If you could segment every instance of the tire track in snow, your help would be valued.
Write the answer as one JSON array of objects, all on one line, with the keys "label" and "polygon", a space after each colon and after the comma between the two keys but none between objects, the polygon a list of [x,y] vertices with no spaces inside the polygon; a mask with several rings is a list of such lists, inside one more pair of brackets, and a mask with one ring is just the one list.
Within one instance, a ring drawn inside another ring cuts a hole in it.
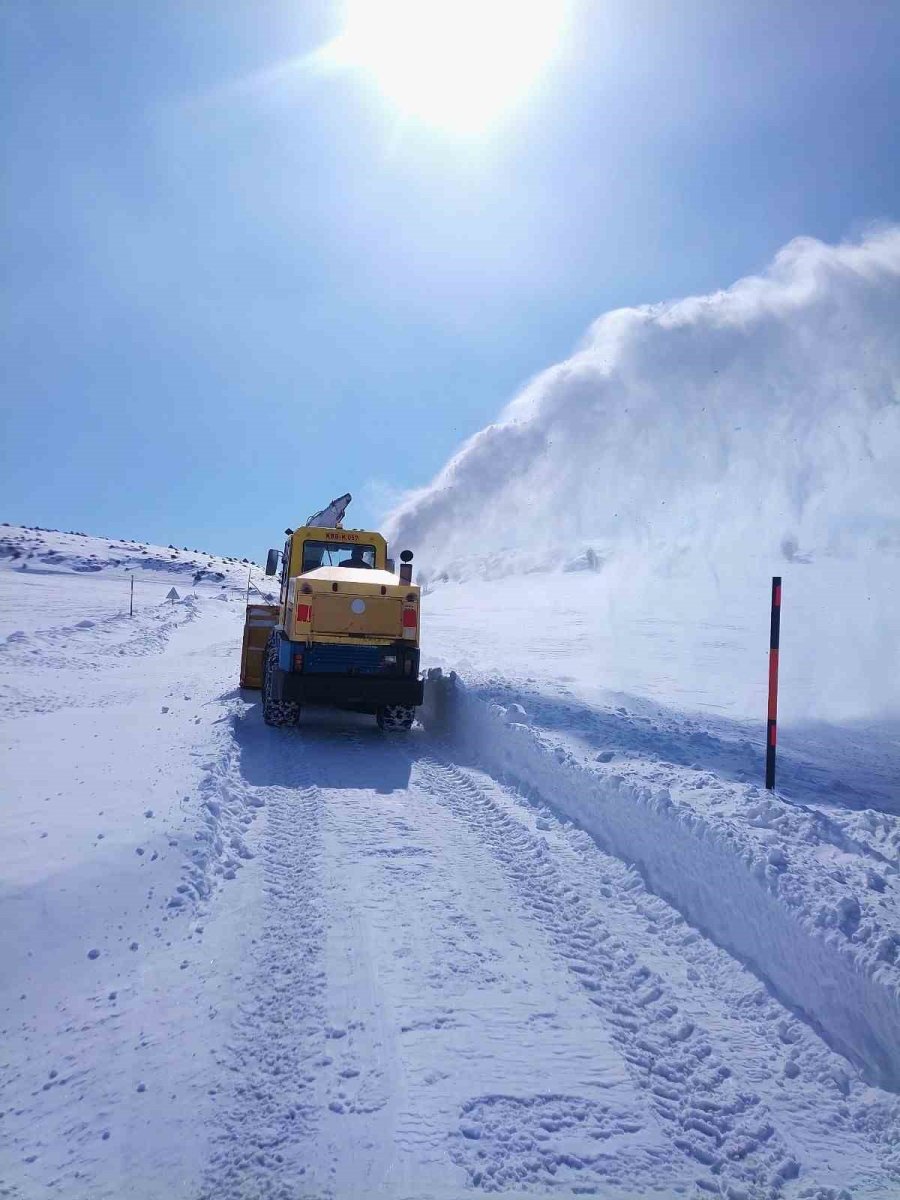
[{"label": "tire track in snow", "polygon": [[[448,1137],[456,1143],[459,1106],[471,1093],[464,1059],[487,1057],[507,1079],[516,1051],[482,1046],[484,989],[490,989],[500,1018],[487,1026],[509,1029],[509,987],[497,970],[522,984],[520,950],[509,950],[497,927],[508,933],[509,920],[500,916],[514,897],[508,881],[472,879],[472,851],[484,868],[492,859],[477,832],[461,822],[432,787],[410,780],[409,755],[399,746],[354,733],[274,733],[248,721],[244,746],[261,750],[249,772],[279,782],[264,794],[291,814],[292,798],[317,805],[316,895],[320,900],[316,1008],[302,1023],[288,1010],[276,1032],[260,1021],[258,996],[241,1012],[238,1036],[226,1063],[237,1075],[255,1062],[250,1087],[229,1087],[225,1127],[207,1177],[206,1200],[336,1196],[344,1200],[378,1194],[412,1197],[426,1194],[403,1184],[410,1171],[431,1196],[457,1197],[460,1187]],[[647,1193],[670,1162],[657,1136],[639,1137],[653,1115],[616,1097],[534,1095],[529,1083],[521,1115],[522,1139],[539,1148],[554,1105],[572,1108],[573,1129],[552,1136],[536,1170],[523,1161],[516,1184],[557,1191],[564,1174],[574,1185],[628,1179],[628,1189],[609,1191],[611,1199]],[[300,1128],[279,1126],[272,1114],[279,1055],[256,1055],[256,1041],[281,1038],[301,1074],[307,1105]],[[559,1141],[581,1135],[597,1139],[595,1167],[567,1166]],[[272,829],[288,857],[303,831]],[[409,834],[422,854],[402,855],[403,869],[398,873],[395,854]],[[579,1062],[583,1054],[568,1037],[556,1032],[555,1044]],[[295,918],[287,911],[271,926],[289,940]],[[253,973],[261,990],[270,961],[261,950]],[[411,1072],[425,1093],[423,1110],[410,1098]],[[453,1078],[456,1095],[445,1105],[441,1081]],[[537,1082],[541,1070],[512,1068],[512,1074]],[[380,784],[397,785],[385,792],[364,786],[375,771]],[[519,912],[515,926],[530,933],[530,920]],[[541,944],[530,956],[546,963],[548,950]],[[534,1046],[540,1034],[530,1026],[525,1041]],[[443,1074],[440,1055],[450,1048],[451,1060]],[[431,1038],[433,1059],[423,1058],[424,1042]],[[300,808],[289,819],[299,825],[307,819]],[[584,1013],[587,1029],[600,1021]],[[420,985],[411,985],[410,974],[421,973]],[[468,945],[487,933],[490,941]],[[275,852],[267,844],[259,859]],[[261,1128],[270,1143],[259,1145]]]},{"label": "tire track in snow", "polygon": [[832,1047],[858,1067],[868,1082],[887,1090],[900,1091],[900,1045],[897,1038],[900,980],[898,976],[897,901],[891,882],[856,857],[843,854],[833,866],[835,847],[820,842],[812,819],[749,784],[739,795],[713,776],[682,777],[678,784],[654,764],[631,761],[625,773],[600,771],[576,744],[561,742],[541,728],[517,721],[515,713],[451,676],[430,675],[424,717],[430,730],[448,735],[464,760],[542,800],[589,831],[596,841],[623,862],[637,864],[648,888],[668,901],[705,936],[749,967],[784,1003],[801,1011]]},{"label": "tire track in snow", "polygon": [[[350,906],[334,891],[328,919],[336,939],[328,956],[338,975],[330,979],[345,1044],[383,1113],[356,1127],[356,1167],[348,1171],[346,1131],[332,1147],[340,1153],[335,1194],[345,1198],[381,1194],[424,1195],[418,1190],[393,1191],[409,1171],[431,1196],[434,1179],[446,1179],[447,1195],[457,1197],[466,1177],[465,1151],[475,1158],[469,1182],[484,1189],[505,1187],[563,1195],[602,1187],[611,1200],[648,1194],[660,1179],[683,1174],[652,1127],[653,1113],[613,1089],[595,1098],[589,1092],[623,1073],[619,1061],[610,1069],[609,1040],[605,1033],[595,1042],[602,1062],[584,1073],[585,1047],[600,1030],[600,1020],[567,983],[541,996],[545,1003],[560,1004],[588,1042],[580,1041],[527,994],[530,979],[556,973],[555,956],[542,939],[533,940],[530,916],[517,905],[514,888],[496,867],[479,831],[460,818],[428,775],[411,771],[420,739],[388,740],[378,747],[350,737],[340,746],[342,767],[326,762],[328,860],[337,882],[351,870],[365,881],[349,887]],[[359,761],[363,779],[380,766],[382,783],[394,764],[405,764],[408,783],[391,801],[363,786],[359,794],[340,794],[339,782],[357,774],[351,764],[367,748],[373,758]],[[484,1161],[472,1136],[482,1102],[492,1110],[486,1124],[508,1134],[511,1163],[494,1154]],[[364,962],[374,942],[382,954],[369,980]],[[348,977],[340,978],[342,959],[351,967],[353,997],[341,997]],[[359,1111],[353,1092],[336,1096],[342,1110]],[[352,930],[353,908],[367,895],[359,931]],[[555,1052],[540,1045],[543,1035],[562,1057],[562,1065],[543,1060]],[[531,1066],[511,1066],[518,1044]],[[568,1152],[575,1142],[587,1147],[578,1161]],[[415,1096],[415,1078],[432,1094]],[[525,1023],[517,1027],[510,1018],[515,1011]],[[332,1149],[320,1134],[320,1149]],[[496,1093],[498,1082],[510,1095]]]},{"label": "tire track in snow", "polygon": [[[756,1095],[741,1088],[713,1046],[713,1039],[696,1023],[681,1016],[661,977],[641,963],[629,947],[612,934],[599,912],[560,872],[543,839],[536,837],[463,769],[430,759],[419,765],[440,800],[476,829],[514,883],[529,911],[553,942],[563,960],[602,1011],[622,1054],[676,1148],[698,1165],[697,1187],[704,1192],[734,1200],[773,1200],[799,1172],[800,1166],[787,1150],[766,1109]],[[461,1138],[456,1151],[474,1183],[479,1167]]]},{"label": "tire track in snow", "polygon": [[[843,1183],[865,1177],[878,1182],[865,1194],[880,1197],[900,1188],[900,1160],[895,1139],[900,1108],[895,1097],[872,1087],[801,1018],[784,1007],[751,972],[691,925],[663,899],[647,890],[632,867],[605,856],[585,830],[560,828],[547,809],[537,827],[549,826],[548,838],[555,854],[564,856],[567,877],[587,895],[613,895],[620,935],[666,959],[665,973],[689,1004],[701,998],[724,1054],[733,1054],[769,1109],[787,1144],[819,1144],[819,1160],[809,1164],[826,1180],[835,1168],[843,1169]],[[856,1169],[844,1167],[851,1160]]]},{"label": "tire track in snow", "polygon": [[321,797],[317,788],[309,786],[296,790],[282,786],[265,789],[266,830],[263,842],[264,913],[262,931],[253,952],[253,994],[239,1009],[224,1065],[231,1077],[217,1117],[219,1126],[201,1194],[203,1200],[297,1200],[304,1195],[304,1182],[316,1129],[316,1072],[313,1060],[319,1052],[322,1026],[324,912],[321,878]]},{"label": "tire track in snow", "polygon": [[[322,1145],[322,1109],[330,1095],[330,1111],[365,1111],[366,1100],[359,1094],[369,1072],[346,1071],[339,1093],[332,1095],[323,1076],[335,1056],[352,1048],[354,1030],[327,1026],[325,956],[329,921],[325,853],[326,794],[329,789],[329,765],[317,746],[291,729],[270,730],[263,726],[258,711],[235,718],[236,743],[208,765],[201,789],[206,799],[208,833],[185,870],[195,900],[209,897],[212,874],[230,878],[243,856],[245,824],[253,820],[253,810],[264,809],[266,829],[257,854],[262,861],[263,919],[253,956],[251,997],[240,1005],[222,1064],[231,1077],[218,1119],[221,1127],[213,1136],[214,1147],[199,1200],[323,1200],[335,1191],[321,1176],[334,1173],[333,1148]],[[365,749],[357,731],[341,729],[327,747],[333,755],[353,756]],[[311,783],[314,763],[317,783]]]},{"label": "tire track in snow", "polygon": [[[349,947],[359,940],[339,902],[340,877],[365,851],[367,821],[376,840],[382,815],[378,797],[350,800],[339,793],[401,757],[413,766],[408,802],[440,804],[484,846],[523,903],[520,912],[538,925],[572,977],[587,993],[673,1148],[668,1170],[675,1173],[680,1155],[697,1169],[696,1192],[736,1200],[771,1200],[785,1194],[820,1200],[837,1200],[839,1189],[814,1184],[816,1165],[789,1154],[791,1121],[781,1121],[756,1091],[775,1088],[759,1045],[746,1047],[747,1025],[762,1044],[772,1009],[789,1019],[778,1027],[776,1050],[804,1074],[832,1068],[829,1051],[804,1044],[816,1040],[773,1000],[744,996],[752,1014],[709,1005],[710,977],[672,980],[679,939],[700,943],[681,960],[690,964],[703,949],[724,957],[654,895],[645,893],[637,875],[613,859],[612,893],[597,900],[598,850],[588,836],[547,821],[532,832],[533,807],[476,772],[418,754],[410,742],[376,747],[357,731],[270,732],[250,720],[244,744],[265,764],[265,786],[231,759],[222,779],[233,791],[244,786],[243,805],[266,800],[266,831],[260,859],[265,861],[265,934],[254,956],[254,998],[241,1009],[227,1064],[236,1081],[228,1089],[216,1151],[207,1176],[203,1200],[285,1200],[350,1194],[338,1184],[347,1144],[333,1141],[334,1113],[362,1114],[372,1143],[360,1150],[370,1180],[381,1176],[394,1134],[372,1114],[395,1090],[368,1011],[362,1024],[340,1019],[339,1041],[329,1041],[323,955],[331,926]],[[466,1101],[447,1125],[448,1155],[481,1191],[603,1189],[610,1178],[607,1162],[622,1152],[617,1122],[601,1102],[565,1095],[502,1095],[484,1091]],[[866,1100],[856,1092],[843,1123],[816,1128],[822,1146],[838,1144],[866,1167],[866,1196],[886,1196],[873,1154],[860,1153],[860,1142],[875,1131],[855,1125]],[[639,930],[641,904],[651,925],[659,907],[673,922],[670,938],[653,928]],[[847,1099],[846,1079],[834,1078],[828,1121]],[[301,973],[295,973],[298,933],[309,951]],[[815,1080],[796,1099],[806,1107],[818,1100]],[[610,918],[608,908],[631,915],[631,927],[621,929]],[[701,991],[700,1020],[692,1012],[691,984]],[[582,1148],[556,1162],[555,1150],[573,1142]],[[634,951],[666,964],[660,977]],[[614,887],[632,876],[633,895],[619,896]],[[295,1096],[294,1115],[285,1114],[284,1095]],[[723,1026],[729,1018],[737,1028],[732,1037]],[[418,750],[435,751],[429,739]],[[728,1070],[739,1062],[739,1080]]]}]

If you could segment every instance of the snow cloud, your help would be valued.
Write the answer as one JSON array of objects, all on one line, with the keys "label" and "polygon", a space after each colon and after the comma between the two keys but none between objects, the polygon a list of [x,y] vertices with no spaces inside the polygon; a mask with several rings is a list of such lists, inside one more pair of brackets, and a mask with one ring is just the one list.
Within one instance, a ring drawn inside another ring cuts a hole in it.
[{"label": "snow cloud", "polygon": [[687,550],[726,554],[738,536],[745,550],[789,558],[813,552],[855,553],[861,543],[898,551],[900,543],[900,227],[873,234],[859,245],[832,246],[800,238],[783,249],[765,274],[741,280],[726,291],[671,303],[612,311],[595,322],[579,352],[531,381],[498,420],[466,443],[429,486],[396,509],[389,520],[393,537],[416,547],[432,569],[500,551],[530,558],[543,550],[551,563],[580,541],[623,550],[630,544],[670,555]]},{"label": "snow cloud", "polygon": [[425,578],[464,578],[530,570],[592,568],[612,583],[646,591],[648,583],[713,580],[718,594],[726,584],[794,570],[812,576],[817,563],[846,568],[844,591],[868,596],[866,614],[853,619],[870,627],[869,650],[880,661],[887,624],[896,623],[900,569],[900,226],[871,231],[860,243],[833,246],[802,237],[784,247],[767,270],[718,293],[607,313],[594,323],[576,354],[533,379],[492,425],[469,439],[429,486],[396,508],[387,522],[391,539],[415,548]]}]

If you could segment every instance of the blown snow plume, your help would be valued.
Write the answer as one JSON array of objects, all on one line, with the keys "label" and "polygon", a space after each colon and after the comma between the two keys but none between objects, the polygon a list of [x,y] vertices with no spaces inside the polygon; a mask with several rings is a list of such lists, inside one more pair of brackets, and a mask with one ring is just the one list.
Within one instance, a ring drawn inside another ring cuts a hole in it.
[{"label": "blown snow plume", "polygon": [[425,578],[433,581],[562,568],[599,570],[606,585],[638,595],[687,581],[694,597],[752,579],[822,565],[845,568],[843,588],[871,604],[854,622],[869,626],[868,653],[881,660],[886,620],[896,623],[900,569],[900,227],[874,231],[857,244],[828,245],[803,237],[784,247],[764,274],[743,279],[725,291],[670,303],[611,311],[597,321],[573,357],[534,378],[493,424],[470,439],[429,486],[400,505],[387,520],[391,537],[416,548]]},{"label": "blown snow plume", "polygon": [[433,569],[471,570],[472,554],[513,553],[521,564],[545,550],[548,564],[595,541],[608,549],[719,552],[738,535],[760,553],[853,552],[862,537],[869,545],[898,551],[900,533],[900,228],[891,228],[855,245],[831,246],[801,238],[783,248],[766,274],[741,280],[727,291],[672,303],[612,311],[595,322],[582,349],[535,379],[508,407],[498,423],[475,435],[428,486],[394,511],[390,520],[394,537],[417,546]]}]

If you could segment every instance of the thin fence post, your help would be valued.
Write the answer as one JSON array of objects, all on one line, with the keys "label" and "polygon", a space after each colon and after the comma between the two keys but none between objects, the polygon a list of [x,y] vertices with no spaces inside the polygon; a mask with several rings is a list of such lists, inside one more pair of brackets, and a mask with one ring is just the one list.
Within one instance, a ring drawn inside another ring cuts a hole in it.
[{"label": "thin fence post", "polygon": [[134,577],[135,576],[131,575],[130,580],[130,607],[129,616],[133,618],[133,607],[134,585]]},{"label": "thin fence post", "polygon": [[781,577],[772,577],[770,636],[769,671],[765,788],[773,791],[775,784],[777,729],[778,669],[779,664],[780,624],[782,584]]}]

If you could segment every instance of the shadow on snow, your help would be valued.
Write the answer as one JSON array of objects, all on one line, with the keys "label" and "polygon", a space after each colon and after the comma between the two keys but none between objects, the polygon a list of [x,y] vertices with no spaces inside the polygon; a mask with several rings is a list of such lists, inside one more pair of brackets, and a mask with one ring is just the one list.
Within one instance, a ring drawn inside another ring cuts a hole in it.
[{"label": "shadow on snow", "polygon": [[254,787],[299,788],[313,786],[338,790],[357,789],[387,794],[408,788],[413,761],[419,757],[424,732],[417,728],[405,733],[387,734],[378,729],[372,716],[328,708],[304,707],[297,727],[271,728],[263,722],[260,703],[256,703],[233,721],[234,737],[239,749],[239,770],[244,781]]}]

